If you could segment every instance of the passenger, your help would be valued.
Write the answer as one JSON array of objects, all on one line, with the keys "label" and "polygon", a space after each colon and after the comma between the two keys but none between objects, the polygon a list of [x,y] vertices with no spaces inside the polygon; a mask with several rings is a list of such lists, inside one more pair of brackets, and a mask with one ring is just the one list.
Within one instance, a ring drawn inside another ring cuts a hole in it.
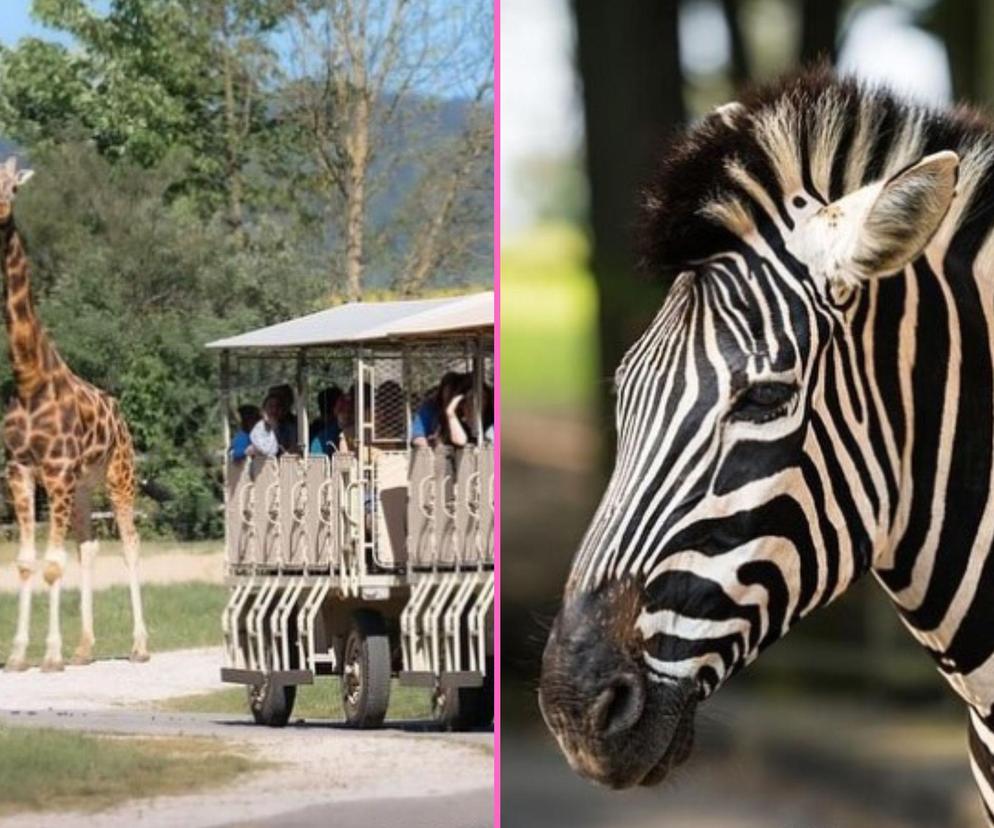
[{"label": "passenger", "polygon": [[456,372],[448,372],[443,377],[437,388],[418,409],[412,421],[411,444],[416,447],[435,445],[442,437],[442,413],[446,411],[453,398],[458,395],[464,395],[472,388],[472,378],[470,374],[463,374]]},{"label": "passenger", "polygon": [[337,385],[332,385],[318,393],[317,400],[320,414],[311,426],[312,437],[309,452],[313,455],[323,455],[330,454],[337,450],[342,430],[335,412],[337,403],[344,393]]},{"label": "passenger", "polygon": [[[355,415],[358,404],[356,397],[356,386],[353,384],[347,393],[340,398],[335,411],[341,430],[339,441],[339,451],[347,452],[357,445],[357,425],[355,419]],[[371,386],[367,383],[363,383],[363,405],[367,415],[369,410],[371,398]]]},{"label": "passenger", "polygon": [[263,402],[262,409],[262,418],[255,424],[250,434],[250,445],[246,453],[250,456],[277,457],[281,449],[278,437],[278,427],[284,415],[283,404],[277,395],[270,393]]},{"label": "passenger", "polygon": [[298,436],[297,418],[294,409],[295,397],[293,389],[289,384],[284,384],[270,388],[268,395],[274,396],[279,400],[282,410],[281,418],[278,424],[277,437],[281,450],[290,453],[300,453],[300,448]]},{"label": "passenger", "polygon": [[461,448],[475,441],[476,406],[474,395],[470,392],[455,394],[445,406],[445,416],[442,420],[440,427],[440,438],[443,444]]},{"label": "passenger", "polygon": [[239,427],[232,439],[229,451],[232,460],[239,462],[245,460],[251,445],[250,434],[253,428],[259,421],[261,416],[259,407],[255,405],[243,405],[238,408]]},{"label": "passenger", "polygon": [[493,445],[494,440],[494,413],[495,409],[494,396],[494,390],[492,386],[484,383],[483,388],[484,399],[482,425],[484,429],[483,436],[484,443]]},{"label": "passenger", "polygon": [[349,452],[349,441],[354,439],[355,432],[354,417],[354,401],[352,397],[352,389],[350,391],[339,396],[334,405],[333,412],[339,427],[338,451]]}]

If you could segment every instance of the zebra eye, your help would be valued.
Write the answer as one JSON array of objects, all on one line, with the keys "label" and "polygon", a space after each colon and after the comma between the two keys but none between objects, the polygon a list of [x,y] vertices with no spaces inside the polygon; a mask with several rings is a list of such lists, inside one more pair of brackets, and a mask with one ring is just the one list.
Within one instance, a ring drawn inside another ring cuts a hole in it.
[{"label": "zebra eye", "polygon": [[760,423],[775,419],[786,413],[788,405],[796,394],[796,386],[790,383],[770,381],[755,383],[743,391],[734,401],[731,412],[732,419]]}]

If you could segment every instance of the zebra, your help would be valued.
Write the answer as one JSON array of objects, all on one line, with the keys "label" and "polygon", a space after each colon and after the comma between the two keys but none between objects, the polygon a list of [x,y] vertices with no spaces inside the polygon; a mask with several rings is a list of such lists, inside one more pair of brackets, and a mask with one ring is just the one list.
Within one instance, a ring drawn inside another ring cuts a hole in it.
[{"label": "zebra", "polygon": [[611,788],[656,784],[691,753],[695,707],[809,613],[839,597],[857,578],[871,571],[909,629],[968,708],[968,758],[988,816],[994,824],[994,296],[994,126],[969,109],[934,110],[818,66],[756,90],[710,114],[673,141],[642,195],[640,265],[672,284],[656,318],[623,358],[615,374],[618,439],[614,472],[575,557],[543,655],[538,704],[574,771]]}]

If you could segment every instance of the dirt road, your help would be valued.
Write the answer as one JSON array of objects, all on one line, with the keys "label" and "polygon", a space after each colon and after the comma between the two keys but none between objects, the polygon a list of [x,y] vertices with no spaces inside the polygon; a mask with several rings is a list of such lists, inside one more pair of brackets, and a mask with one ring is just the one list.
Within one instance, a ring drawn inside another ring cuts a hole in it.
[{"label": "dirt road", "polygon": [[[391,826],[396,815],[404,826],[430,825],[442,828],[481,828],[490,824],[493,758],[492,733],[444,734],[427,730],[423,722],[375,731],[353,731],[329,721],[306,722],[277,731],[248,724],[244,716],[162,713],[134,706],[163,698],[218,689],[219,650],[209,649],[157,654],[147,665],[110,660],[56,674],[0,674],[0,721],[3,725],[65,728],[95,732],[152,736],[201,736],[222,739],[227,746],[276,765],[245,776],[224,789],[185,796],[140,799],[98,814],[45,814],[43,823],[50,828],[82,828],[86,826],[199,826],[272,824],[274,817],[294,825],[326,825],[344,802],[342,825],[350,825],[366,812],[366,825]],[[0,822],[12,828],[39,825],[39,814],[23,814]],[[455,797],[458,809],[445,800]]]}]

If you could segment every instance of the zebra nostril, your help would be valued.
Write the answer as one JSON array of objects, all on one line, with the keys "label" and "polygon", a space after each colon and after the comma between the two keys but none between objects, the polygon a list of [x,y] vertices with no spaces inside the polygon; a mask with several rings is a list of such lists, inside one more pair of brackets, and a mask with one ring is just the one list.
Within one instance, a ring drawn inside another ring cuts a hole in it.
[{"label": "zebra nostril", "polygon": [[594,727],[597,733],[604,736],[612,736],[631,729],[640,719],[644,708],[646,694],[643,681],[638,675],[631,673],[621,673],[612,678],[608,684],[598,695],[593,705],[592,716]]}]

